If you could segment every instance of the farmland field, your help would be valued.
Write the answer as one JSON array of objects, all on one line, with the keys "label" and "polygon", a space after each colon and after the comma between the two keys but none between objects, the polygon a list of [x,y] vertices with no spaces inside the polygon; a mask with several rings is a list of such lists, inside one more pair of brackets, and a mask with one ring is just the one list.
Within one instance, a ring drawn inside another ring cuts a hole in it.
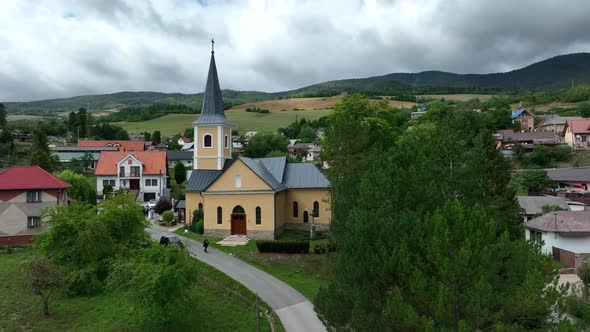
[{"label": "farmland field", "polygon": [[435,99],[439,99],[443,98],[446,100],[460,101],[462,102],[467,101],[473,99],[478,99],[481,101],[485,101],[491,99],[491,98],[496,96],[497,95],[475,94],[451,94],[447,95],[421,95],[420,97],[430,98]]},{"label": "farmland field", "polygon": [[[278,128],[286,126],[295,121],[296,118],[305,118],[309,120],[317,119],[330,113],[332,109],[317,109],[319,110],[282,111],[265,114],[241,111],[227,111],[226,116],[233,124],[235,129],[243,133],[248,131],[271,132],[275,132]],[[192,122],[199,116],[196,114],[170,114],[156,119],[140,122],[119,122],[114,124],[119,125],[131,133],[138,133],[146,131],[151,132],[159,129],[163,135],[168,135],[181,134],[187,128],[192,128]]]},{"label": "farmland field", "polygon": [[8,122],[9,121],[29,120],[42,120],[45,118],[41,116],[32,115],[16,114],[8,114],[6,118]]}]

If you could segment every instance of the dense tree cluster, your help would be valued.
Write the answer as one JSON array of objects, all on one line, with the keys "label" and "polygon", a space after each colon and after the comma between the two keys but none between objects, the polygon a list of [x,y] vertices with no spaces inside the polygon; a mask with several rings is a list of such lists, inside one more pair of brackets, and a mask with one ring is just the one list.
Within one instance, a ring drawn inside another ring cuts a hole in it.
[{"label": "dense tree cluster", "polygon": [[252,158],[260,158],[268,156],[287,156],[287,150],[288,142],[287,138],[280,134],[260,133],[251,138],[247,144],[244,149],[244,156]]},{"label": "dense tree cluster", "polygon": [[287,127],[279,128],[278,132],[282,134],[286,137],[292,139],[300,139],[304,142],[313,142],[316,138],[316,131],[321,128],[326,128],[328,124],[328,117],[322,117],[316,120],[309,121],[303,117],[301,119],[297,119]]},{"label": "dense tree cluster", "polygon": [[408,127],[408,119],[385,104],[372,105],[363,96],[347,96],[334,109],[326,135],[325,157],[331,165],[329,176],[335,188],[334,194],[332,231],[339,250],[332,283],[321,290],[316,299],[316,309],[332,327],[359,330],[464,330],[548,328],[552,323],[548,318],[558,296],[557,290],[547,285],[556,277],[551,260],[539,254],[524,240],[514,191],[509,186],[511,165],[498,151],[484,115],[468,110],[453,110],[440,104]]},{"label": "dense tree cluster", "polygon": [[71,186],[68,190],[68,195],[73,199],[78,202],[82,202],[87,203],[92,205],[96,205],[97,200],[97,196],[96,191],[88,178],[84,175],[75,173],[70,170],[65,170],[60,172],[55,173],[56,176],[67,182],[71,184]]}]

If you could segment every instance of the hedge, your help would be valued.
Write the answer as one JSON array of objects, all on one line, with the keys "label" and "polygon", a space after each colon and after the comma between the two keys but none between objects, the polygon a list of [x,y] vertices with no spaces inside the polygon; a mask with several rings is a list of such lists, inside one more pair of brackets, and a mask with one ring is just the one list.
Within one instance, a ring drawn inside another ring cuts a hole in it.
[{"label": "hedge", "polygon": [[310,247],[310,241],[286,240],[279,240],[275,241],[263,240],[259,240],[255,242],[259,252],[263,253],[267,252],[278,253],[309,253]]}]

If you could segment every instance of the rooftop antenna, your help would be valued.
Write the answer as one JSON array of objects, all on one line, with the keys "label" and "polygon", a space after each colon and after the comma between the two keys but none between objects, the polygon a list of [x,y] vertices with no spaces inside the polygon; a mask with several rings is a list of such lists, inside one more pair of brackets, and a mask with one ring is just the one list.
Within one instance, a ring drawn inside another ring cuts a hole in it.
[{"label": "rooftop antenna", "polygon": [[214,44],[215,42],[213,37],[211,40],[212,48],[211,54],[212,53],[213,55],[214,51]]}]

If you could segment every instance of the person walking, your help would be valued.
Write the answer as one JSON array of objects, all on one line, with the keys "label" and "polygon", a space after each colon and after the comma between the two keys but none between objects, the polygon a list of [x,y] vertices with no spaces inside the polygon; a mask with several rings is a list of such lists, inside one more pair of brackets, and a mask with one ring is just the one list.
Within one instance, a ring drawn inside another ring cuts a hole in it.
[{"label": "person walking", "polygon": [[208,239],[205,239],[203,243],[204,251],[206,253],[207,253],[207,249],[209,245],[209,243]]}]

